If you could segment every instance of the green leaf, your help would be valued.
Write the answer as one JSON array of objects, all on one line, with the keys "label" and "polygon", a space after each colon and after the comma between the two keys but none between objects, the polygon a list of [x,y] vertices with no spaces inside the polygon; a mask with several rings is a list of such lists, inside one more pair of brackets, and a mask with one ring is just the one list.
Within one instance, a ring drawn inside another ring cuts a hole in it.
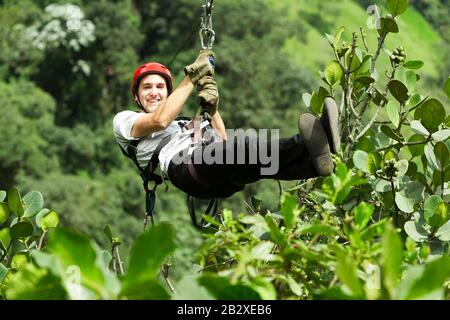
[{"label": "green leaf", "polygon": [[330,62],[326,65],[325,72],[325,77],[328,83],[332,86],[336,83],[342,78],[343,74],[342,68],[341,67],[338,61],[334,60]]},{"label": "green leaf", "polygon": [[421,242],[426,241],[429,235],[428,233],[421,225],[414,221],[409,221],[405,223],[404,228],[405,231],[408,236],[412,239],[417,242]]},{"label": "green leaf", "polygon": [[335,42],[334,37],[334,36],[327,33],[325,33],[325,35],[330,45],[334,45]]},{"label": "green leaf", "polygon": [[341,26],[338,30],[334,36],[334,44],[337,45],[339,44],[342,34],[345,30],[345,27],[343,26]]},{"label": "green leaf", "polygon": [[411,69],[416,70],[414,69],[419,69],[424,66],[424,62],[419,60],[411,60],[413,61],[408,61],[403,64],[404,68]]},{"label": "green leaf", "polygon": [[109,225],[105,225],[104,230],[105,235],[106,235],[111,242],[112,242],[112,237],[113,239],[111,228]]},{"label": "green leaf", "polygon": [[212,294],[219,300],[260,300],[261,298],[259,294],[253,289],[247,286],[243,285],[231,285],[228,279],[224,277],[209,273],[205,273],[199,278],[198,282],[208,290]]},{"label": "green leaf", "polygon": [[61,279],[55,276],[45,269],[39,269],[32,264],[28,264],[18,272],[12,275],[6,293],[6,297],[10,300],[62,300],[67,299],[67,293],[62,285]]},{"label": "green leaf", "polygon": [[402,66],[398,66],[396,70],[394,79],[396,79],[403,83],[406,83],[406,72],[407,70]]},{"label": "green leaf", "polygon": [[274,242],[282,248],[284,248],[286,244],[286,235],[282,233],[282,232],[275,221],[271,214],[266,214],[265,219],[266,223],[269,228],[269,232],[271,240]]},{"label": "green leaf", "polygon": [[357,77],[356,81],[361,83],[362,84],[366,87],[370,85],[371,83],[375,82],[375,79],[369,76],[362,76],[358,78]]},{"label": "green leaf", "polygon": [[406,80],[405,82],[407,87],[410,92],[414,91],[416,89],[417,81],[417,76],[415,72],[410,70],[406,72]]},{"label": "green leaf", "polygon": [[173,286],[176,288],[176,292],[172,294],[171,300],[212,300],[216,298],[204,287],[200,285],[198,281],[200,274],[186,274]]},{"label": "green leaf", "polygon": [[443,202],[439,204],[435,211],[434,218],[435,216],[437,221],[438,221],[436,225],[440,227],[446,223],[449,220],[450,216],[449,217],[450,211],[450,204],[448,204],[444,202]]},{"label": "green leaf", "polygon": [[321,224],[305,224],[300,227],[296,230],[296,234],[301,235],[309,233],[314,234],[325,234],[323,235],[337,234],[338,232],[336,229],[329,225]]},{"label": "green leaf", "polygon": [[363,202],[359,203],[357,207],[354,210],[355,219],[355,223],[359,228],[360,230],[364,228],[367,224],[369,222],[374,210],[373,206],[363,201]]},{"label": "green leaf", "polygon": [[[327,89],[326,89],[322,86],[320,86],[317,94],[318,96],[319,102],[323,105],[324,99],[330,96],[330,94]],[[323,110],[323,106],[322,107]],[[322,113],[322,110],[321,111]]]},{"label": "green leaf", "polygon": [[439,167],[440,171],[444,171],[449,161],[449,151],[446,144],[442,142],[437,142],[435,146],[434,147],[434,153],[436,157],[436,158],[439,162]]},{"label": "green leaf", "polygon": [[286,278],[289,287],[294,294],[300,297],[303,295],[304,289],[303,291],[303,286],[296,281],[292,276],[288,274]]},{"label": "green leaf", "polygon": [[432,175],[432,184],[437,187],[442,185],[442,173],[439,171],[434,171]]},{"label": "green leaf", "polygon": [[261,300],[261,298],[257,291],[246,285],[241,285],[237,284],[239,285],[231,285],[227,287],[226,287],[221,291],[218,294],[217,299],[220,300]]},{"label": "green leaf", "polygon": [[11,263],[11,268],[14,269],[18,270],[28,262],[28,254],[26,253],[21,252],[14,255],[12,260]]},{"label": "green leaf", "polygon": [[416,109],[415,116],[414,114],[415,119],[421,119],[422,124],[429,130],[433,131],[437,130],[439,125],[445,120],[445,114],[446,116],[445,110],[443,106],[439,100],[435,99],[430,99],[426,101],[420,106]]},{"label": "green leaf", "polygon": [[104,263],[104,265],[109,266],[112,260],[113,259],[110,251],[106,250],[101,250],[100,252],[100,256]]},{"label": "green leaf", "polygon": [[377,29],[378,33],[382,36],[386,35],[389,33],[398,33],[399,29],[397,24],[393,18],[391,17],[382,17],[380,20],[380,29]]},{"label": "green leaf", "polygon": [[432,145],[428,143],[424,148],[424,154],[426,158],[429,165],[435,170],[439,170],[439,164],[434,152]]},{"label": "green leaf", "polygon": [[[424,193],[425,187],[421,182],[415,181],[410,181],[406,184],[406,188],[404,190],[404,194],[408,197],[418,202],[422,201],[424,198]],[[413,161],[412,163],[411,161],[408,166],[412,166]]]},{"label": "green leaf", "polygon": [[276,300],[277,296],[276,290],[271,282],[268,278],[262,276],[258,276],[258,277],[253,278],[250,282],[245,284],[247,286],[257,292],[261,299],[264,300]]},{"label": "green leaf", "polygon": [[[363,59],[362,60],[361,64],[358,68],[357,73],[358,76],[356,77],[360,78],[361,76],[358,75],[364,75],[369,74],[372,61],[372,55],[365,55]],[[375,75],[373,75],[372,79],[375,81]]]},{"label": "green leaf", "polygon": [[437,141],[443,141],[447,140],[450,136],[450,129],[443,129],[438,131],[437,131],[432,134],[432,138]]},{"label": "green leaf", "polygon": [[369,153],[375,150],[375,147],[373,143],[368,137],[363,137],[365,138],[360,139],[356,145],[355,148],[355,150],[359,150],[364,151],[367,153]]},{"label": "green leaf", "polygon": [[313,112],[317,115],[321,114],[323,107],[323,103],[321,103],[318,95],[314,90],[311,96],[311,103],[310,107]]},{"label": "green leaf", "polygon": [[45,230],[47,230],[51,228],[55,228],[58,226],[59,222],[59,218],[58,214],[54,211],[52,210],[46,215],[45,216],[42,221],[42,228]]},{"label": "green leaf", "polygon": [[1,263],[0,264],[0,284],[2,283],[6,276],[8,272],[8,268],[6,267]]},{"label": "green leaf", "polygon": [[217,274],[205,272],[199,277],[198,282],[198,283],[204,287],[212,294],[217,298],[219,292],[230,285],[228,278],[217,275]]},{"label": "green leaf", "polygon": [[399,275],[401,264],[403,257],[403,250],[402,241],[400,237],[392,225],[388,224],[385,230],[382,241],[382,247],[383,249],[382,254],[383,282],[389,293],[391,297],[393,297]]},{"label": "green leaf", "polygon": [[298,208],[297,199],[297,198],[287,193],[283,193],[281,200],[282,205],[280,210],[285,222],[287,228],[291,229],[295,224],[297,219],[300,212]]},{"label": "green leaf", "polygon": [[3,202],[6,198],[7,194],[6,191],[2,190],[0,190],[0,202]]},{"label": "green leaf", "polygon": [[9,204],[1,202],[3,203],[0,203],[0,224],[1,224],[7,221],[9,217],[10,210],[8,205]]},{"label": "green leaf", "polygon": [[273,242],[267,241],[262,241],[253,247],[250,253],[251,258],[257,260],[269,260],[269,256],[274,246]]},{"label": "green leaf", "polygon": [[74,230],[63,228],[55,228],[50,231],[47,247],[48,252],[52,253],[60,262],[65,269],[69,268],[78,274],[82,285],[96,293],[98,297],[107,297],[105,276],[99,266],[100,259],[97,255],[96,245],[86,236]]},{"label": "green leaf", "polygon": [[142,283],[148,280],[154,280],[159,272],[161,264],[163,263],[167,256],[175,250],[174,235],[173,227],[169,224],[165,223],[161,223],[152,227],[137,239],[131,250],[129,268],[123,284],[123,292],[130,292],[131,288],[136,284]]},{"label": "green leaf", "polygon": [[385,160],[383,161],[391,160],[393,159],[397,161],[398,157],[396,152],[391,149],[390,149],[386,151],[383,158]]},{"label": "green leaf", "polygon": [[380,106],[383,104],[381,103],[386,104],[388,102],[387,98],[377,89],[375,87],[374,92],[373,101],[376,105]]},{"label": "green leaf", "polygon": [[417,173],[418,168],[416,163],[411,161],[410,161],[408,166],[408,170],[406,174],[407,175],[410,177],[415,177]]},{"label": "green leaf", "polygon": [[398,287],[395,298],[399,300],[422,299],[443,299],[443,289],[445,281],[450,277],[450,256],[443,256],[440,258],[429,262],[424,265],[410,267],[407,271],[402,281]]},{"label": "green leaf", "polygon": [[392,128],[386,125],[382,125],[380,128],[381,131],[389,137],[397,141],[403,141],[403,138],[399,136],[396,132],[394,132]]},{"label": "green leaf", "polygon": [[32,217],[38,213],[43,207],[43,197],[41,193],[37,191],[33,191],[25,195],[23,199],[25,211],[24,213],[24,217]]},{"label": "green leaf", "polygon": [[11,230],[7,228],[5,228],[0,230],[0,247],[4,252],[7,249],[11,241],[11,237],[9,231]]},{"label": "green leaf", "polygon": [[[423,144],[411,145],[409,145],[407,146],[412,156],[414,157],[423,155],[424,151],[425,143],[421,143]],[[424,137],[420,135],[416,134],[409,138],[408,142],[416,142],[425,141]]]},{"label": "green leaf", "polygon": [[368,161],[368,154],[365,152],[360,150],[356,150],[353,156],[353,162],[356,167],[362,171],[368,173],[370,173],[370,170],[369,170],[367,165]]},{"label": "green leaf", "polygon": [[36,250],[33,250],[29,252],[32,259],[32,260],[36,265],[42,269],[46,269],[50,271],[53,275],[60,277],[63,273],[64,275],[65,270],[63,270],[61,265],[57,258],[51,254]]},{"label": "green leaf", "polygon": [[[435,235],[440,241],[444,241],[445,242],[450,241],[450,220],[449,220],[439,228]],[[448,209],[447,210],[448,212]]]},{"label": "green leaf", "polygon": [[436,195],[431,196],[425,200],[424,207],[424,216],[425,220],[429,223],[435,222],[435,225],[432,225],[432,227],[436,227],[439,222],[440,221],[433,221],[432,219],[436,212],[436,210],[441,203],[443,203],[443,201],[440,196]]},{"label": "green leaf", "polygon": [[410,98],[408,102],[408,104],[410,107],[414,107],[415,106],[421,102],[425,102],[422,100],[422,96],[418,93],[414,93]]},{"label": "green leaf", "polygon": [[390,13],[394,16],[397,16],[403,13],[407,10],[408,6],[408,0],[387,0],[387,8]]},{"label": "green leaf", "polygon": [[404,196],[400,193],[396,193],[395,197],[395,201],[397,205],[400,210],[406,213],[410,213],[414,212],[414,205],[416,201],[407,197]]},{"label": "green leaf", "polygon": [[396,127],[398,127],[400,118],[399,112],[400,114],[400,107],[397,103],[393,101],[389,101],[386,107],[387,114],[389,119],[394,125]]},{"label": "green leaf", "polygon": [[9,207],[14,214],[18,217],[20,218],[24,215],[24,211],[20,194],[17,188],[12,188],[8,193],[8,203]]},{"label": "green leaf", "polygon": [[129,300],[166,300],[170,299],[170,295],[169,295],[164,287],[155,279],[151,280],[152,279],[143,279],[138,282],[136,282],[123,288],[120,294],[121,297],[125,297]]},{"label": "green leaf", "polygon": [[381,179],[377,179],[373,182],[372,187],[376,192],[382,192],[380,193],[391,191],[391,187],[390,182]]},{"label": "green leaf", "polygon": [[402,103],[406,102],[408,99],[408,90],[406,86],[400,81],[395,79],[389,81],[388,86],[389,90],[396,100]]},{"label": "green leaf", "polygon": [[[450,99],[450,76],[449,76],[446,81],[444,85],[444,91],[449,99]],[[1,200],[1,196],[0,198]]]},{"label": "green leaf", "polygon": [[428,137],[430,133],[429,132],[422,124],[421,122],[416,120],[411,120],[410,123],[411,129],[416,133],[422,136],[427,137]]},{"label": "green leaf", "polygon": [[368,154],[367,167],[370,173],[374,174],[380,167],[380,166],[382,159],[381,155],[378,153],[370,153]]},{"label": "green leaf", "polygon": [[32,235],[34,231],[34,227],[33,226],[30,222],[26,221],[20,221],[12,226],[10,229],[10,233],[11,239],[17,239],[24,238],[28,237]]},{"label": "green leaf", "polygon": [[363,291],[361,283],[357,276],[355,267],[352,260],[351,256],[340,249],[338,249],[336,253],[337,261],[336,274],[343,284],[347,286],[353,294],[354,296],[359,297],[363,297]]},{"label": "green leaf", "polygon": [[404,159],[397,161],[396,165],[398,169],[397,175],[397,179],[398,179],[404,176],[408,170],[409,164],[410,163],[406,160]]},{"label": "green leaf", "polygon": [[302,99],[306,107],[310,107],[311,103],[311,99],[312,95],[310,93],[306,92],[304,94],[303,92]]}]

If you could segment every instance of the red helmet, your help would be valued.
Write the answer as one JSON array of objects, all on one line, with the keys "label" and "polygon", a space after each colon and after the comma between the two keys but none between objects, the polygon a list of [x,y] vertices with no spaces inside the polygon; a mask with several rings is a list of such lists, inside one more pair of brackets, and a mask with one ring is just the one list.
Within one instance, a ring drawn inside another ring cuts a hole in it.
[{"label": "red helmet", "polygon": [[168,95],[170,95],[173,89],[173,79],[171,74],[167,67],[159,63],[155,62],[150,62],[142,65],[136,70],[133,78],[132,85],[132,92],[133,98],[136,94],[138,89],[139,81],[145,76],[149,74],[158,74],[165,78],[168,91]]}]

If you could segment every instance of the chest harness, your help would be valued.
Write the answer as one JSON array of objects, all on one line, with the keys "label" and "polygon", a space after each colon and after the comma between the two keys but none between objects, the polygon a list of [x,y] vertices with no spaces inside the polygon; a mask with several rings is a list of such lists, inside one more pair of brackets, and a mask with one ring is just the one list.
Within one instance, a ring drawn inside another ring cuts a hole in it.
[{"label": "chest harness", "polygon": [[[156,198],[156,188],[164,182],[164,178],[157,174],[155,172],[159,164],[158,156],[165,145],[171,141],[171,134],[161,140],[154,151],[150,160],[144,169],[141,167],[137,159],[137,148],[141,139],[131,141],[127,146],[126,150],[119,145],[123,154],[132,160],[138,169],[143,182],[143,187],[145,191],[145,202],[146,206],[144,220],[144,229],[146,229],[148,223],[148,219],[150,218],[151,224],[154,225],[154,219],[153,214]],[[187,206],[193,224],[196,228],[201,229],[206,228],[210,226],[203,217],[198,221],[195,209],[196,198],[189,194],[187,194]],[[211,199],[204,214],[214,219],[219,210],[219,199]],[[193,122],[187,117],[177,117],[175,120],[182,129]],[[153,182],[154,184],[153,188],[149,188],[149,183]],[[210,143],[208,141],[201,142],[204,144]],[[206,128],[202,132],[202,137]],[[197,134],[195,130],[193,134]]]}]

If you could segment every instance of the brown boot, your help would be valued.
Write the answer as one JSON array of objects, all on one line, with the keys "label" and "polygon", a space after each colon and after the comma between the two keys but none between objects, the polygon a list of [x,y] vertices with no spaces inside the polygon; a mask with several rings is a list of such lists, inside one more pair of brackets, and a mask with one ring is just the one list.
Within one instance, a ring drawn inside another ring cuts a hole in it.
[{"label": "brown boot", "polygon": [[334,154],[339,153],[340,145],[340,141],[339,120],[338,109],[335,101],[330,97],[326,97],[324,103],[323,113],[320,119],[320,121],[327,135],[330,148],[330,151]]},{"label": "brown boot", "polygon": [[333,172],[334,166],[331,156],[327,135],[319,119],[313,115],[308,113],[305,113],[300,116],[298,123],[300,135],[303,142],[309,154],[311,161],[319,176],[327,176]]}]

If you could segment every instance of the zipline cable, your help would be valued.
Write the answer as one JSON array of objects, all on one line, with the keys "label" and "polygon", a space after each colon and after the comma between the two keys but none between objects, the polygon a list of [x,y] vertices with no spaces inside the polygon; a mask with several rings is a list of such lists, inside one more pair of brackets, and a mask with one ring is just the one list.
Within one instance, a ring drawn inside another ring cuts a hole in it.
[{"label": "zipline cable", "polygon": [[187,44],[193,37],[197,30],[200,26],[201,22],[198,22],[198,23],[185,40],[182,45],[175,54],[167,65],[168,69],[170,70],[172,66],[172,64],[175,60],[179,54],[185,47]]}]

